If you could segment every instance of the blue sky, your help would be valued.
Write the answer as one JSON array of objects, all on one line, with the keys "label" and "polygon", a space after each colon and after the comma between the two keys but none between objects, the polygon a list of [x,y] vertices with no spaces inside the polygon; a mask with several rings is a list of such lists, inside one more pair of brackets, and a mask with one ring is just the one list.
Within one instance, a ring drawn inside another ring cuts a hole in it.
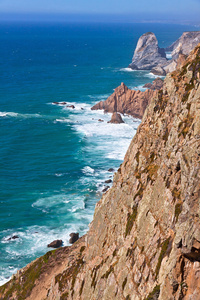
[{"label": "blue sky", "polygon": [[200,0],[164,0],[166,1],[158,0],[94,0],[0,0],[0,15],[12,13],[19,14],[29,13],[34,14],[66,14],[88,14],[93,15],[98,14],[127,15],[131,15],[137,19],[137,17],[141,17],[154,20],[158,20],[163,18],[168,19],[191,20],[200,21]]}]

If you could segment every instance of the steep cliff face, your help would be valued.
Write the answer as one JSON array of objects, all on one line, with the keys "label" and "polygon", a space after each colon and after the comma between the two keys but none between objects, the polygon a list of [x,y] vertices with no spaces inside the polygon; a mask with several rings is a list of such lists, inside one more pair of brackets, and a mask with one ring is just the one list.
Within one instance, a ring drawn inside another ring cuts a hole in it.
[{"label": "steep cliff face", "polygon": [[143,92],[142,92],[138,90],[137,91],[129,89],[124,83],[121,83],[121,85],[115,89],[115,91],[107,100],[99,102],[90,109],[95,110],[104,110],[104,112],[109,112],[113,113],[115,112],[119,112],[123,114],[128,114],[136,118],[142,119],[142,117],[147,106],[151,98],[155,95],[156,91],[151,90],[147,90]]},{"label": "steep cliff face", "polygon": [[1,299],[82,299],[86,300],[107,299],[130,299],[134,300],[147,299],[186,299],[198,300],[200,293],[200,208],[199,204],[200,196],[200,44],[191,54],[180,70],[167,75],[162,88],[151,100],[146,110],[141,124],[127,151],[124,161],[115,175],[113,187],[104,194],[101,200],[97,203],[94,215],[94,219],[90,226],[89,232],[72,246],[60,249],[50,253],[34,262],[19,273],[11,282],[0,288]]},{"label": "steep cliff face", "polygon": [[177,40],[171,45],[164,50],[168,51],[172,51],[172,57],[173,59],[177,59],[179,55],[180,54],[189,55],[189,54],[194,47],[198,45],[199,42],[200,44],[200,31],[192,31],[188,32],[184,32],[178,40]]}]

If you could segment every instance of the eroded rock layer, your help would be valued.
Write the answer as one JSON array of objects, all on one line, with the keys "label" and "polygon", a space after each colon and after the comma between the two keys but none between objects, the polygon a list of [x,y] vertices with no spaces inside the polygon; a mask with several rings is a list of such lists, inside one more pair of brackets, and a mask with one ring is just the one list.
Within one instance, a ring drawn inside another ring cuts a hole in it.
[{"label": "eroded rock layer", "polygon": [[151,100],[146,110],[141,124],[129,147],[123,163],[114,177],[113,187],[106,192],[96,206],[93,221],[90,225],[89,233],[77,241],[73,246],[64,248],[48,253],[28,266],[14,277],[12,281],[0,288],[1,299],[80,299],[89,300],[106,299],[133,300],[148,299],[173,300],[171,299],[198,300],[200,293],[200,211],[199,203],[200,197],[200,45],[192,53],[180,70],[167,75],[162,88]]}]

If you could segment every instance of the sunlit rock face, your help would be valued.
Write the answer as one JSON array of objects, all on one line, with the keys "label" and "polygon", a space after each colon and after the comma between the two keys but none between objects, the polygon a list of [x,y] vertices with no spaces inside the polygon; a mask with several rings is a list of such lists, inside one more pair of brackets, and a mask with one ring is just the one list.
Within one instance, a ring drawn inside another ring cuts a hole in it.
[{"label": "sunlit rock face", "polygon": [[167,64],[167,61],[164,49],[160,48],[159,48],[157,39],[154,33],[150,32],[143,34],[139,39],[136,47],[132,61],[132,63],[128,66],[131,68],[137,70],[150,70],[155,67],[159,65],[163,65]]}]

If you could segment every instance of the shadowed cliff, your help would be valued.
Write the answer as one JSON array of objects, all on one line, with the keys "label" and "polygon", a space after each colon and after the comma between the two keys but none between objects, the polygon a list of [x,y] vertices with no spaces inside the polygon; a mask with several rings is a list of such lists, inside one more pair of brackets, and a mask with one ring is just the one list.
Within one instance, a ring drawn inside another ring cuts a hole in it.
[{"label": "shadowed cliff", "polygon": [[148,299],[199,299],[200,291],[200,209],[199,205],[200,195],[200,45],[197,46],[180,69],[166,76],[163,88],[152,97],[143,117],[142,122],[128,149],[123,163],[114,177],[113,187],[105,193],[96,206],[93,221],[90,225],[89,232],[72,246],[63,248],[50,252],[33,262],[17,274],[11,281],[0,288],[0,299],[82,299],[87,300],[108,299],[131,300]]}]

